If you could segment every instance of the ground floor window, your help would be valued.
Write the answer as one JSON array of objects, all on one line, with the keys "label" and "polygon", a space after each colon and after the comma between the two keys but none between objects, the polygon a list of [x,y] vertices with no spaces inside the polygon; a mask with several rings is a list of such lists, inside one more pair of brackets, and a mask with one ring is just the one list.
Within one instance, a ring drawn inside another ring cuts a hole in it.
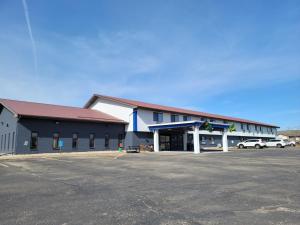
[{"label": "ground floor window", "polygon": [[119,134],[118,137],[118,147],[123,147],[123,134]]},{"label": "ground floor window", "polygon": [[53,136],[53,144],[52,145],[54,150],[58,150],[59,148],[59,133],[54,133]]},{"label": "ground floor window", "polygon": [[78,134],[77,133],[73,133],[72,138],[72,147],[73,149],[77,149],[78,147]]},{"label": "ground floor window", "polygon": [[30,148],[33,150],[37,149],[38,143],[38,133],[36,132],[32,132],[31,135]]},{"label": "ground floor window", "polygon": [[6,150],[6,133],[4,136],[4,150]]},{"label": "ground floor window", "polygon": [[13,132],[12,135],[12,151],[14,149],[15,141],[15,132]]},{"label": "ground floor window", "polygon": [[3,150],[3,143],[4,137],[5,136],[1,135],[1,148],[0,149]]},{"label": "ground floor window", "polygon": [[105,136],[105,148],[108,148],[109,146],[109,136],[107,133]]},{"label": "ground floor window", "polygon": [[90,149],[94,149],[95,147],[95,134],[91,133],[89,136],[89,147]]},{"label": "ground floor window", "polygon": [[10,133],[8,133],[8,143],[7,150],[11,149],[10,148]]}]

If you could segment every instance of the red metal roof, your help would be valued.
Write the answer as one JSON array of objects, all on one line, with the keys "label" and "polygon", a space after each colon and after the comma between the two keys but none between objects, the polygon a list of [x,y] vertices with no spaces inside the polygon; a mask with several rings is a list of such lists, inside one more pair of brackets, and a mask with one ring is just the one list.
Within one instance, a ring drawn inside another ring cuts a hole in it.
[{"label": "red metal roof", "polygon": [[65,119],[72,120],[89,121],[102,122],[125,123],[125,121],[119,119],[107,114],[94,110],[90,109],[86,109],[75,107],[57,105],[38,103],[22,101],[4,99],[0,99],[0,104],[1,104],[13,113],[19,116],[45,118]]},{"label": "red metal roof", "polygon": [[87,108],[98,98],[104,99],[124,104],[131,106],[136,107],[154,110],[158,111],[162,111],[181,114],[186,115],[198,116],[203,117],[215,119],[219,119],[229,121],[245,123],[257,125],[259,125],[271,127],[278,127],[278,126],[260,122],[249,120],[239,118],[208,113],[179,108],[166,106],[139,101],[126,99],[122,98],[108,96],[95,94],[92,97],[86,104],[84,107]]}]

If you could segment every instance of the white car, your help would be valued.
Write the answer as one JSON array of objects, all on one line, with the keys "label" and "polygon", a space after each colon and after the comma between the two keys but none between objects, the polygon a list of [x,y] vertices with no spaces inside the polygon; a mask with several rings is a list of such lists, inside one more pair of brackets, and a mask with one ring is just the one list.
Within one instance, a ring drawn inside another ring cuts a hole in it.
[{"label": "white car", "polygon": [[237,145],[238,148],[242,148],[253,147],[257,149],[261,148],[266,147],[266,143],[263,141],[261,140],[263,139],[248,139],[248,140],[241,142],[240,141]]},{"label": "white car", "polygon": [[296,146],[296,142],[294,141],[288,141],[288,145],[292,147],[295,147]]},{"label": "white car", "polygon": [[267,147],[273,147],[284,148],[284,147],[289,145],[289,143],[287,141],[279,139],[272,139],[266,142],[266,144]]}]

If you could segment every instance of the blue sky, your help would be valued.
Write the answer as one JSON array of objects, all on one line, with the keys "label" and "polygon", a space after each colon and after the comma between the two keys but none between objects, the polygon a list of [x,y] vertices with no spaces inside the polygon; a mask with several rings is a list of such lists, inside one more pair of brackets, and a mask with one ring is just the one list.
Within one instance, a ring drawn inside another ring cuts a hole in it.
[{"label": "blue sky", "polygon": [[160,1],[126,0],[93,1],[31,0],[0,0],[0,97],[69,105],[82,106],[93,93],[104,94],[187,108],[245,118],[276,124],[284,128],[300,128],[300,1],[264,0],[235,1],[169,0]]}]

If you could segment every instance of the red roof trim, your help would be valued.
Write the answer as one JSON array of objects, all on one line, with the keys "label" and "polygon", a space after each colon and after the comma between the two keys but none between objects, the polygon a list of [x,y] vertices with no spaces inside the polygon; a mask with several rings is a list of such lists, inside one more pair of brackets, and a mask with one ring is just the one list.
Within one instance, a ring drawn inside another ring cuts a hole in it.
[{"label": "red roof trim", "polygon": [[188,115],[204,117],[216,119],[226,120],[229,121],[259,125],[279,128],[278,126],[259,122],[255,121],[238,118],[227,116],[223,116],[221,115],[202,112],[179,108],[160,105],[133,100],[126,99],[122,98],[114,97],[103,95],[94,94],[90,99],[85,105],[84,108],[89,108],[98,98],[120,103],[128,105],[135,107],[160,111],[175,113],[179,113],[184,115]]},{"label": "red roof trim", "polygon": [[126,124],[127,122],[102,112],[90,109],[86,109],[77,107],[56,105],[40,103],[31,102],[14,100],[4,99],[0,99],[0,103],[6,108],[17,116],[25,117],[44,118],[49,118],[69,120],[88,121],[100,122],[121,123]]}]

